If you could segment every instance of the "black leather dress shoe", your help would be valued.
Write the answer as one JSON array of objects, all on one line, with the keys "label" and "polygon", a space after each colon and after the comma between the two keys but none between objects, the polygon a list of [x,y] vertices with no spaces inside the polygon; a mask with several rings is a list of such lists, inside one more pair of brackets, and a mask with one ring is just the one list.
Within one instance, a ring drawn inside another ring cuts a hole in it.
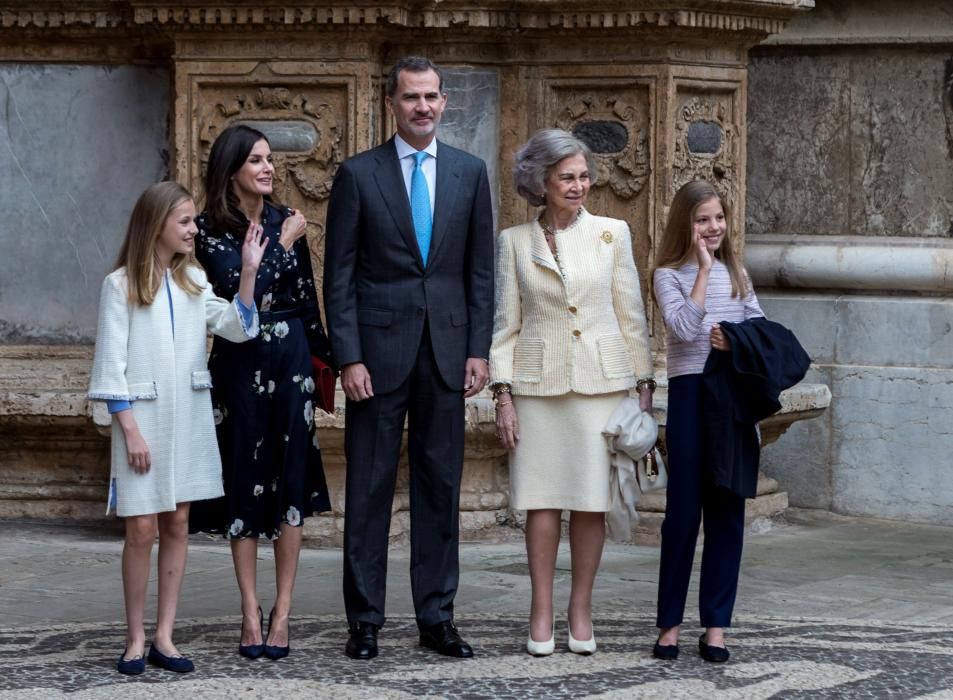
[{"label": "black leather dress shoe", "polygon": [[452,621],[445,621],[420,629],[420,645],[427,648],[432,649],[443,655],[459,658],[471,658],[473,654],[472,648],[461,637]]},{"label": "black leather dress shoe", "polygon": [[356,622],[349,627],[349,637],[344,651],[349,658],[360,660],[368,660],[378,656],[377,636],[378,626],[368,622]]},{"label": "black leather dress shoe", "polygon": [[706,635],[702,634],[699,639],[699,654],[706,661],[714,663],[721,663],[725,662],[729,659],[730,655],[729,651],[724,647],[711,646],[706,643]]},{"label": "black leather dress shoe", "polygon": [[679,653],[679,648],[677,644],[673,645],[661,645],[658,640],[654,645],[652,653],[655,658],[666,660],[677,660]]}]

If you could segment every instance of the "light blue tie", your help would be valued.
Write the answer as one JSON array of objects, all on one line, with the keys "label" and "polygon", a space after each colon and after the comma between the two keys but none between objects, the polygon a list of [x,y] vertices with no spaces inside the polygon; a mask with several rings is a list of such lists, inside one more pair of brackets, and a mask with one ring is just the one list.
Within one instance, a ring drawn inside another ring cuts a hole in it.
[{"label": "light blue tie", "polygon": [[424,265],[427,263],[432,233],[432,214],[430,206],[430,198],[428,184],[422,168],[422,162],[429,155],[423,151],[419,151],[414,154],[414,166],[411,178],[411,204],[412,216],[418,244]]}]

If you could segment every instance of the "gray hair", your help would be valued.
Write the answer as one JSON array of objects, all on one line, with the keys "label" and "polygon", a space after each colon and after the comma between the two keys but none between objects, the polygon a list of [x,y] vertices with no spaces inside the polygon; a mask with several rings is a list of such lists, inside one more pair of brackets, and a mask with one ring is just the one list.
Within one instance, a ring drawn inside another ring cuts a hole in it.
[{"label": "gray hair", "polygon": [[513,171],[514,182],[518,194],[536,207],[545,204],[545,182],[552,168],[565,158],[580,154],[585,157],[591,180],[594,184],[597,164],[589,146],[569,132],[562,129],[544,129],[536,132],[516,153]]},{"label": "gray hair", "polygon": [[385,88],[387,96],[392,98],[395,96],[400,72],[404,70],[417,73],[427,72],[432,70],[437,76],[439,81],[439,90],[442,95],[444,92],[444,79],[441,71],[431,59],[425,57],[415,56],[407,56],[398,60],[391,69],[388,75]]}]

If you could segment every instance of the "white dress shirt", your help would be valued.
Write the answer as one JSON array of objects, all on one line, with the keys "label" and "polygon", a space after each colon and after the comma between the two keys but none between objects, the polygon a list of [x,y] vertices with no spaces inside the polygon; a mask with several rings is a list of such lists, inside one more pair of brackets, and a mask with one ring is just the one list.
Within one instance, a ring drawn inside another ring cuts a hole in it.
[{"label": "white dress shirt", "polygon": [[[395,134],[395,144],[403,175],[405,187],[409,202],[411,197],[411,180],[414,167],[414,160],[413,155],[418,151],[399,136]],[[437,141],[435,137],[424,150],[430,156],[422,161],[421,168],[427,182],[428,188],[431,212],[433,218],[435,199],[436,165],[437,149]]]}]

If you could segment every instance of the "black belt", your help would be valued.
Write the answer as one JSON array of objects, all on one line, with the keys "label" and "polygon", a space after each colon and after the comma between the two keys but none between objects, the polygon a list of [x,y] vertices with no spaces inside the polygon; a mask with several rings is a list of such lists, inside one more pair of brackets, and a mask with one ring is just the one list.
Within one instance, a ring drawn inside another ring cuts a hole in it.
[{"label": "black belt", "polygon": [[260,323],[271,323],[289,319],[303,317],[305,314],[305,310],[300,308],[292,308],[294,309],[267,311],[259,311],[259,319]]}]

